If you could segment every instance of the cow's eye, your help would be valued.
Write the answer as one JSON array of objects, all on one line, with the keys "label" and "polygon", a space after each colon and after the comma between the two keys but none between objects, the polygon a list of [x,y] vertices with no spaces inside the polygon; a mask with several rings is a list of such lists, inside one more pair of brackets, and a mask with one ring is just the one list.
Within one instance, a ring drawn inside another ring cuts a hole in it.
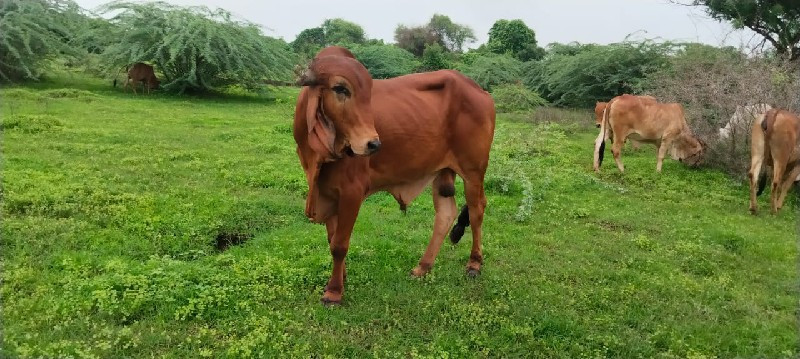
[{"label": "cow's eye", "polygon": [[345,96],[349,96],[350,94],[349,90],[344,86],[342,85],[335,85],[332,89],[335,93],[340,94]]}]

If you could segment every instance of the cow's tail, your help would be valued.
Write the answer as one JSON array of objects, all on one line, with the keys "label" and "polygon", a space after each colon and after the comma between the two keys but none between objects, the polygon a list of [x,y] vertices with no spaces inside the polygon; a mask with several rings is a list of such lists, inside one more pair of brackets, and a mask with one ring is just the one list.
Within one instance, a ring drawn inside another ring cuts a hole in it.
[{"label": "cow's tail", "polygon": [[[113,81],[113,87],[116,87],[117,85],[119,75],[123,68],[121,67],[116,74]],[[124,68],[125,72],[127,73],[129,69],[130,66],[128,65],[127,64]]]},{"label": "cow's tail", "polygon": [[605,146],[605,141],[608,137],[609,127],[609,119],[611,107],[614,102],[613,98],[603,111],[603,114],[599,133],[595,143],[595,156],[594,167],[595,171],[599,171],[599,168],[602,164],[604,158]]},{"label": "cow's tail", "polygon": [[458,243],[464,234],[465,228],[470,225],[468,209],[468,205],[464,205],[457,219],[455,224],[450,233],[450,239],[453,244]]}]

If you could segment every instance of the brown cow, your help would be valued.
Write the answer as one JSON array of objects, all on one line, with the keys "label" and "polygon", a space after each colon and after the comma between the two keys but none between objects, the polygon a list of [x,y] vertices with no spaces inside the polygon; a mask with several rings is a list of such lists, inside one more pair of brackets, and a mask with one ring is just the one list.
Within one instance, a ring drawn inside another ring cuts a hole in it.
[{"label": "brown cow", "polygon": [[495,111],[492,97],[471,80],[456,71],[449,70],[409,75],[387,80],[373,80],[365,68],[348,50],[338,47],[327,47],[316,56],[301,80],[304,87],[298,98],[293,129],[298,155],[309,185],[305,214],[314,222],[326,224],[328,239],[333,260],[333,269],[322,298],[323,303],[339,303],[342,298],[346,256],[353,227],[361,205],[365,198],[375,192],[384,191],[391,193],[403,209],[431,183],[435,213],[433,233],[424,255],[411,273],[415,276],[423,276],[430,271],[447,232],[458,214],[454,196],[454,178],[456,173],[464,179],[466,203],[450,235],[452,242],[458,242],[466,226],[472,225],[473,245],[466,272],[470,275],[478,275],[482,262],[481,229],[486,201],[483,185],[495,124]]},{"label": "brown cow", "polygon": [[641,142],[651,143],[658,146],[657,171],[661,172],[663,159],[669,149],[672,157],[690,165],[697,165],[703,157],[704,145],[692,133],[684,117],[682,106],[676,103],[660,103],[647,100],[631,95],[622,95],[611,100],[604,113],[601,130],[595,143],[594,170],[598,172],[603,159],[606,139],[613,135],[612,152],[618,168],[620,172],[624,172],[624,167],[620,159],[621,150],[625,140],[630,136]]},{"label": "brown cow", "polygon": [[[595,113],[596,127],[600,128],[602,123],[603,117],[604,112],[608,103],[609,102],[597,102],[594,111]],[[640,95],[636,96],[645,101],[657,102],[657,99],[655,97],[647,95]],[[642,144],[634,139],[630,139],[632,145],[635,150],[638,150]]]},{"label": "brown cow", "polygon": [[[751,136],[751,166],[748,174],[750,181],[750,210],[754,215],[757,211],[757,196],[764,190],[765,178],[759,177],[762,164],[771,165],[773,172],[771,190],[771,207],[772,213],[777,213],[781,208],[786,196],[794,181],[800,180],[800,118],[788,111],[776,109],[770,109],[766,114],[758,116],[753,125]],[[755,187],[759,187],[757,193]]]},{"label": "brown cow", "polygon": [[149,95],[151,89],[155,89],[159,87],[160,82],[155,75],[153,66],[142,63],[135,63],[130,68],[125,82],[123,86],[123,90],[126,90],[129,84],[136,94],[136,86],[141,82],[145,91],[146,90]]}]

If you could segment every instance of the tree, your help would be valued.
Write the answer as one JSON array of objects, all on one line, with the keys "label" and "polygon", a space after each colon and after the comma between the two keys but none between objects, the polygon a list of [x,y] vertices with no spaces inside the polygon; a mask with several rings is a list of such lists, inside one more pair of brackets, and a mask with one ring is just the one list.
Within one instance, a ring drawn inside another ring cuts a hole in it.
[{"label": "tree", "polygon": [[472,29],[468,26],[454,23],[448,16],[438,14],[434,14],[429,23],[423,26],[410,27],[400,24],[395,31],[395,40],[398,46],[412,53],[418,57],[422,56],[426,46],[437,44],[448,52],[455,53],[460,53],[463,49],[464,45],[474,42],[476,38]]},{"label": "tree", "polygon": [[316,27],[303,30],[291,44],[294,51],[299,54],[303,55],[307,58],[312,58],[319,50],[327,45],[324,29],[321,27]]},{"label": "tree", "polygon": [[763,37],[764,41],[772,45],[777,53],[788,57],[792,60],[800,59],[800,3],[796,0],[750,0],[742,1],[720,0],[693,0],[689,5],[706,7],[706,12],[712,17],[720,21],[729,21],[737,28],[747,28],[757,33]]},{"label": "tree", "polygon": [[145,3],[114,2],[105,7],[105,13],[117,13],[110,21],[116,25],[113,36],[117,41],[106,48],[103,56],[114,72],[121,67],[137,62],[152,62],[163,74],[162,87],[171,91],[206,90],[237,84],[249,88],[256,88],[268,81],[290,81],[292,77],[292,66],[295,62],[287,44],[283,41],[263,36],[259,27],[252,23],[234,18],[232,14],[222,9],[212,10],[205,7],[180,7],[161,2]]},{"label": "tree", "polygon": [[471,78],[485,90],[490,91],[497,85],[519,83],[522,73],[522,63],[518,60],[506,54],[501,55],[490,53],[476,56],[470,60],[470,64],[462,63],[457,66],[457,69],[467,76]]},{"label": "tree", "polygon": [[365,33],[363,29],[360,25],[339,18],[328,19],[323,22],[322,27],[325,39],[326,45],[338,45],[361,44],[365,42]]},{"label": "tree", "polygon": [[539,48],[535,36],[535,32],[531,29],[521,20],[508,20],[502,19],[495,22],[489,32],[489,39],[487,43],[487,48],[492,52],[500,54],[507,53],[523,61],[536,60],[540,58],[544,55],[544,51]]},{"label": "tree", "polygon": [[0,81],[13,81],[25,79],[37,80],[40,76],[47,59],[64,54],[75,55],[79,53],[69,43],[74,40],[75,34],[74,27],[85,17],[78,6],[70,0],[1,0],[0,5]]},{"label": "tree", "polygon": [[436,36],[437,40],[442,47],[451,52],[462,52],[463,46],[476,41],[474,31],[468,26],[455,23],[447,16],[438,14],[434,14],[429,23],[428,27],[432,33]]}]

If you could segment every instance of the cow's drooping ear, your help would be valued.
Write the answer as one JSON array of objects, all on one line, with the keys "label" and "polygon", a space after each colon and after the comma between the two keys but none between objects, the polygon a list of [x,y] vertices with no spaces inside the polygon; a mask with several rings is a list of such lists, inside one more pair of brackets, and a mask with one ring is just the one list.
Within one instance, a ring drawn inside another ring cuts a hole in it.
[{"label": "cow's drooping ear", "polygon": [[310,147],[322,157],[324,162],[333,161],[339,157],[335,152],[334,147],[336,132],[333,122],[326,116],[322,96],[321,86],[315,85],[310,85],[308,95],[306,109],[306,116],[308,132],[308,139]]}]

